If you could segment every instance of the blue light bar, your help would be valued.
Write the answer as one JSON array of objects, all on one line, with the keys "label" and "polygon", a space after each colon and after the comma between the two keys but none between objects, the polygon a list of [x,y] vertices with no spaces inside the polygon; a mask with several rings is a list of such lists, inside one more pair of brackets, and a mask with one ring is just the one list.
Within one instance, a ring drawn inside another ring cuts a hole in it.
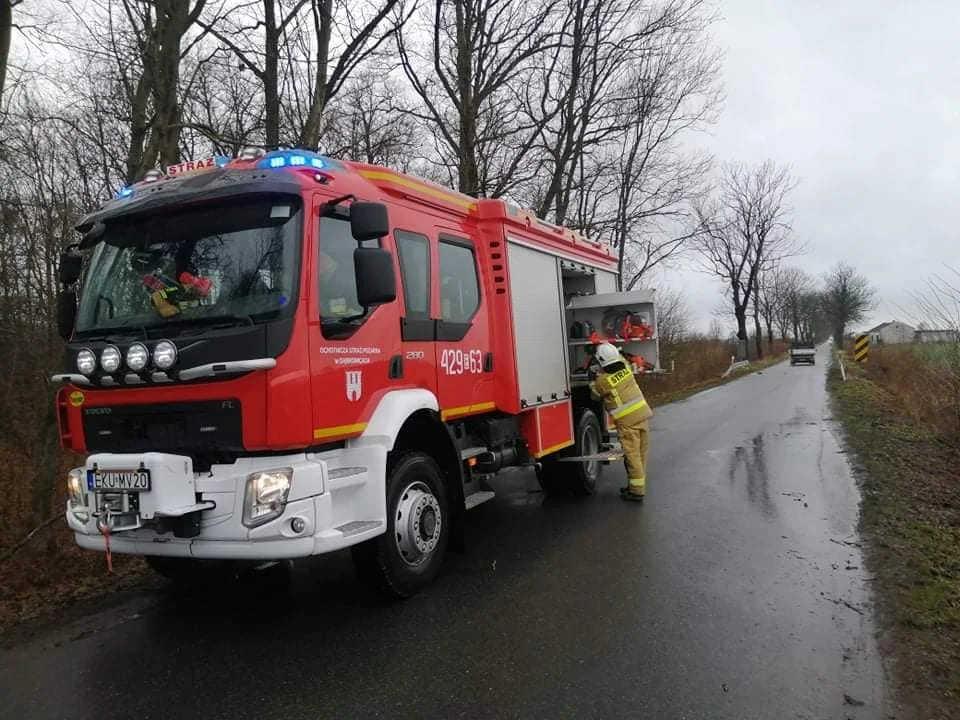
[{"label": "blue light bar", "polygon": [[288,167],[299,168],[305,167],[320,170],[330,168],[332,163],[328,158],[309,151],[297,150],[284,150],[267,153],[258,163],[257,167],[263,169],[275,169]]},{"label": "blue light bar", "polygon": [[127,185],[120,189],[116,194],[116,199],[125,199],[130,197],[134,195],[135,191],[135,187],[131,185]]}]

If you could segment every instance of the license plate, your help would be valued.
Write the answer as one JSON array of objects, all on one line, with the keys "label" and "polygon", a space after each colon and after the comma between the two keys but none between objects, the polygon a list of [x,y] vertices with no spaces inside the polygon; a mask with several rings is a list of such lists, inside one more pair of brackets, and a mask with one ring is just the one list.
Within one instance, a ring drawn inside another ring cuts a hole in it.
[{"label": "license plate", "polygon": [[87,484],[89,490],[98,491],[133,492],[149,491],[151,487],[151,480],[150,471],[145,469],[137,470],[87,470]]}]

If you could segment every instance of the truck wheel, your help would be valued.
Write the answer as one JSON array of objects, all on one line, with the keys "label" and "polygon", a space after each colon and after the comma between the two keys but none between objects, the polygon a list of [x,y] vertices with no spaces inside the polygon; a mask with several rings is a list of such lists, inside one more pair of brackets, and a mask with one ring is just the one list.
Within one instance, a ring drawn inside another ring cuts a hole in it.
[{"label": "truck wheel", "polygon": [[400,457],[390,468],[386,484],[387,530],[385,534],[353,548],[353,557],[359,574],[380,593],[392,598],[407,598],[417,593],[437,575],[444,557],[450,534],[450,519],[445,481],[437,463],[424,452],[411,452]]},{"label": "truck wheel", "polygon": [[601,461],[575,462],[559,462],[558,458],[598,454],[601,450],[601,427],[596,415],[591,409],[583,409],[578,416],[574,434],[574,444],[569,448],[556,454],[543,458],[537,471],[537,478],[543,490],[550,495],[562,495],[570,492],[578,496],[588,496],[594,494],[602,469]]},{"label": "truck wheel", "polygon": [[[574,454],[580,456],[597,454],[601,451],[602,435],[600,423],[595,413],[589,409],[583,409],[580,414],[575,430]],[[571,491],[577,496],[588,496],[594,493],[602,471],[602,463],[596,459],[588,462],[568,463],[571,467],[568,480]]]}]

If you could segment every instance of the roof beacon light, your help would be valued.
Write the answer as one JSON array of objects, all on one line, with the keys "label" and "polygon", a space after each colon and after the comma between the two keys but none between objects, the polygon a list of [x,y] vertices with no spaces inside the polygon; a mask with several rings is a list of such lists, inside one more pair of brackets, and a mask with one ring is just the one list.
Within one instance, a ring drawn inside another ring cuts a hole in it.
[{"label": "roof beacon light", "polygon": [[144,182],[155,182],[165,177],[165,173],[160,170],[156,169],[151,169],[146,172],[144,178]]},{"label": "roof beacon light", "polygon": [[263,159],[258,163],[258,168],[265,169],[277,169],[286,167],[299,168],[326,169],[331,164],[327,158],[312,152],[300,150],[285,150],[283,151],[275,151],[265,155]]},{"label": "roof beacon light", "polygon": [[116,199],[125,199],[130,197],[134,195],[135,189],[132,185],[128,185],[121,188],[116,194]]},{"label": "roof beacon light", "polygon": [[238,159],[245,161],[250,161],[264,156],[265,152],[262,148],[256,147],[245,147],[239,152]]}]

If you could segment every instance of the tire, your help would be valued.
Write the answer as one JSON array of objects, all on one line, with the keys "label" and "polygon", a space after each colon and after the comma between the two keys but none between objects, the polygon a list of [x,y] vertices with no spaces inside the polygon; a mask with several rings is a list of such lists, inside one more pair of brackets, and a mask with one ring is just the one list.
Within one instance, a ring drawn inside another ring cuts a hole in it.
[{"label": "tire", "polygon": [[562,452],[543,458],[537,471],[537,479],[542,489],[549,495],[563,495],[570,493],[580,497],[594,495],[603,467],[600,461],[593,461],[586,463],[570,463],[558,462],[559,458],[600,453],[602,438],[602,433],[600,423],[595,413],[589,409],[584,409],[579,412],[574,433],[574,445]]},{"label": "tire", "polygon": [[437,463],[427,453],[411,452],[400,456],[389,468],[386,486],[387,530],[385,534],[354,547],[352,553],[358,573],[376,592],[389,598],[404,599],[414,595],[435,578],[441,567],[449,540],[452,520],[444,477]]},{"label": "tire", "polygon": [[[576,455],[586,455],[599,453],[602,445],[602,430],[596,414],[591,409],[585,409],[580,412],[575,431],[575,442],[574,447]],[[569,463],[572,467],[569,477],[570,488],[574,495],[582,497],[593,495],[601,475],[603,466],[600,461],[591,461],[578,463]]]}]

